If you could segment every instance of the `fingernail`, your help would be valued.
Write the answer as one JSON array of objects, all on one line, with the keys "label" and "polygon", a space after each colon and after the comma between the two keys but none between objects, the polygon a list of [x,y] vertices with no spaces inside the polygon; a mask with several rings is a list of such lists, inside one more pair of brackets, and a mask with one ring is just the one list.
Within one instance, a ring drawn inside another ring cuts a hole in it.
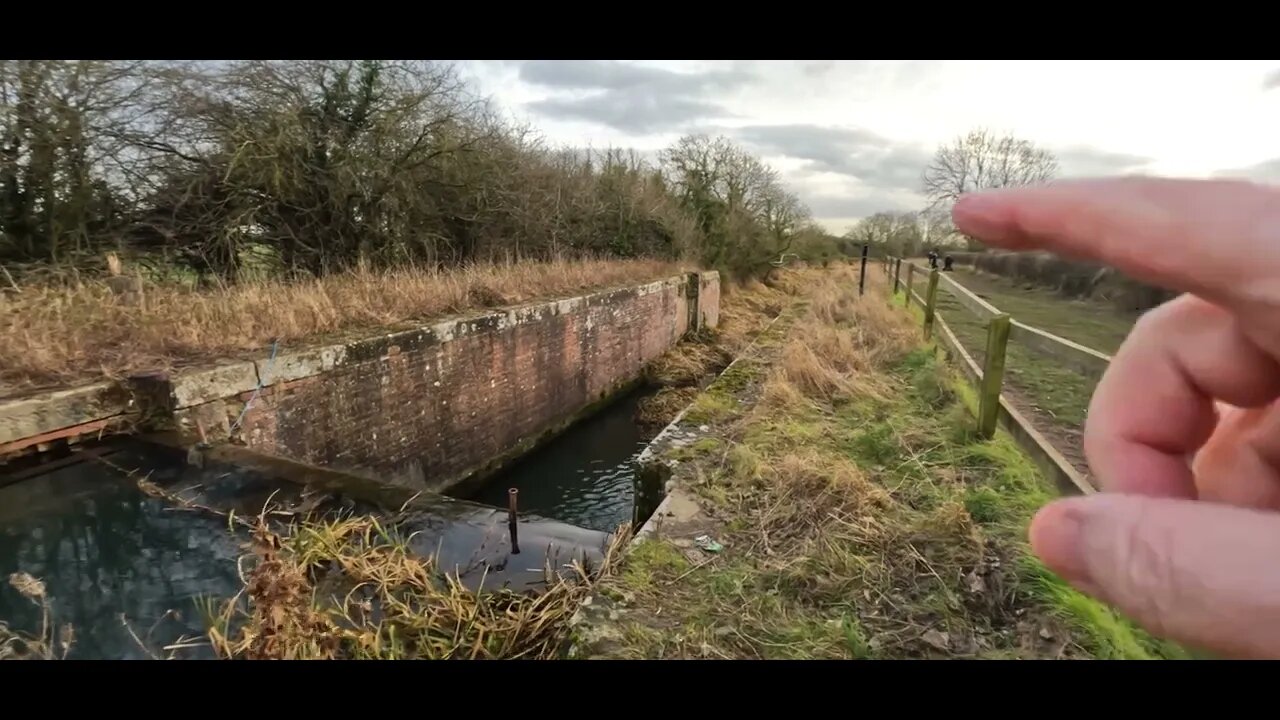
[{"label": "fingernail", "polygon": [[1069,499],[1052,503],[1041,509],[1034,518],[1029,529],[1029,539],[1033,550],[1050,569],[1068,581],[1079,586],[1092,586],[1092,580],[1084,553],[1083,532],[1085,508],[1080,507],[1077,499]]}]

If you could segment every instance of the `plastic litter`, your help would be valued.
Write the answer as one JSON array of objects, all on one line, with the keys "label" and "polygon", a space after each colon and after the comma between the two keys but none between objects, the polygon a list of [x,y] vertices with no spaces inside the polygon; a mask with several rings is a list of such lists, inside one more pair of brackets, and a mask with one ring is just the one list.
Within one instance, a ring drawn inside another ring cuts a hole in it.
[{"label": "plastic litter", "polygon": [[696,537],[694,540],[695,545],[704,551],[713,553],[717,553],[723,551],[723,545],[712,538],[708,535],[704,534]]}]

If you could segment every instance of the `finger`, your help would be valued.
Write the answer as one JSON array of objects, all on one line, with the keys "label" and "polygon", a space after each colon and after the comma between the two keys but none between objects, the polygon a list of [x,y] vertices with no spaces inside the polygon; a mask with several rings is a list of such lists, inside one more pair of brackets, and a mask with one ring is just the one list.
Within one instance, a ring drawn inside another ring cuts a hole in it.
[{"label": "finger", "polygon": [[1228,407],[1220,409],[1220,418],[1209,441],[1197,451],[1192,466],[1198,499],[1238,506],[1280,511],[1280,427],[1280,401],[1260,408],[1240,408]]},{"label": "finger", "polygon": [[1280,364],[1242,333],[1231,313],[1191,295],[1183,295],[1143,315],[1117,352],[1094,392],[1084,432],[1084,449],[1091,469],[1105,490],[1187,498],[1196,496],[1194,475],[1186,460],[1208,440],[1216,425],[1215,398],[1240,407],[1257,407],[1280,396]]},{"label": "finger", "polygon": [[1280,189],[1240,181],[1120,178],[1057,182],[1048,185],[988,191],[962,196],[952,212],[957,228],[994,246],[1012,249],[1040,249],[1111,266],[1135,278],[1178,291],[1192,292],[1222,304],[1275,305],[1280,299]]},{"label": "finger", "polygon": [[1029,529],[1033,547],[1049,568],[1081,590],[1119,609],[1154,635],[1236,657],[1280,658],[1280,564],[1280,516],[1261,511],[1193,501],[1111,494],[1059,500],[1040,510]]}]

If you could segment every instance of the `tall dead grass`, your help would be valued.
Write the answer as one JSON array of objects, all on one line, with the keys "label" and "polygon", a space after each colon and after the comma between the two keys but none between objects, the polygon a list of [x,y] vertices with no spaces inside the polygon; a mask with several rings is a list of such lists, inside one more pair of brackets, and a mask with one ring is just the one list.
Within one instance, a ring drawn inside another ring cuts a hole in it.
[{"label": "tall dead grass", "polygon": [[221,289],[199,291],[171,285],[145,286],[138,293],[118,294],[104,282],[84,282],[68,287],[30,286],[0,295],[0,396],[33,387],[74,383],[146,369],[157,369],[263,349],[274,339],[288,345],[331,334],[421,320],[480,307],[500,306],[653,279],[680,272],[678,264],[651,260],[562,260],[558,261],[476,265],[448,271],[413,269],[382,271],[363,269],[310,280],[249,282]]},{"label": "tall dead grass", "polygon": [[789,273],[775,286],[766,285],[758,280],[752,279],[737,285],[723,284],[717,337],[720,345],[730,353],[736,355],[747,346],[768,321],[777,316],[796,293],[796,288],[791,284],[794,273]]},{"label": "tall dead grass", "polygon": [[642,400],[637,410],[636,420],[648,426],[663,426],[672,420],[693,401],[702,387],[727,366],[774,320],[793,297],[794,289],[788,282],[789,275],[781,278],[776,288],[753,279],[740,283],[722,281],[719,324],[717,328],[689,341],[679,343],[650,364],[645,371],[647,382],[660,388],[658,392]]},{"label": "tall dead grass", "polygon": [[917,332],[903,315],[890,308],[874,285],[869,293],[859,296],[853,273],[843,269],[818,278],[819,285],[812,290],[810,314],[797,324],[791,339],[783,350],[781,365],[785,378],[808,396],[827,402],[858,396],[884,399],[895,387],[895,381],[882,370],[905,356],[917,344]]}]

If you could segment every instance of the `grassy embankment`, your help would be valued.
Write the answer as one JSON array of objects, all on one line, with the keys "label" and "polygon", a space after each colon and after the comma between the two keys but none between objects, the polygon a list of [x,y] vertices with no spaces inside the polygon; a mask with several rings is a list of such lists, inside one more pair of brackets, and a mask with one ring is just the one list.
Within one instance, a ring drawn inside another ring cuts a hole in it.
[{"label": "grassy embankment", "polygon": [[246,282],[221,289],[199,290],[172,283],[149,284],[129,292],[114,292],[105,281],[89,281],[63,285],[27,285],[0,293],[0,398],[33,389],[98,380],[138,370],[170,368],[227,357],[264,353],[276,337],[284,349],[351,332],[366,332],[480,308],[507,305],[657,279],[687,269],[675,263],[644,260],[566,260],[562,261],[477,265],[439,272],[409,268],[385,272],[355,271],[304,281],[267,280]]},{"label": "grassy embankment", "polygon": [[658,658],[820,658],[824,657],[1131,658],[1183,657],[1181,650],[1153,639],[1104,607],[1067,587],[1030,555],[1025,539],[1026,525],[1035,510],[1052,496],[1049,485],[1005,433],[985,443],[970,434],[973,393],[919,338],[918,325],[885,301],[882,275],[867,273],[873,289],[860,301],[849,269],[830,272],[807,270],[790,280],[807,312],[787,328],[779,324],[757,362],[737,364],[696,399],[689,423],[710,425],[711,432],[677,451],[676,485],[696,497],[705,531],[725,546],[719,554],[698,550],[676,527],[640,544],[601,589],[615,619],[583,647],[583,655]]}]

